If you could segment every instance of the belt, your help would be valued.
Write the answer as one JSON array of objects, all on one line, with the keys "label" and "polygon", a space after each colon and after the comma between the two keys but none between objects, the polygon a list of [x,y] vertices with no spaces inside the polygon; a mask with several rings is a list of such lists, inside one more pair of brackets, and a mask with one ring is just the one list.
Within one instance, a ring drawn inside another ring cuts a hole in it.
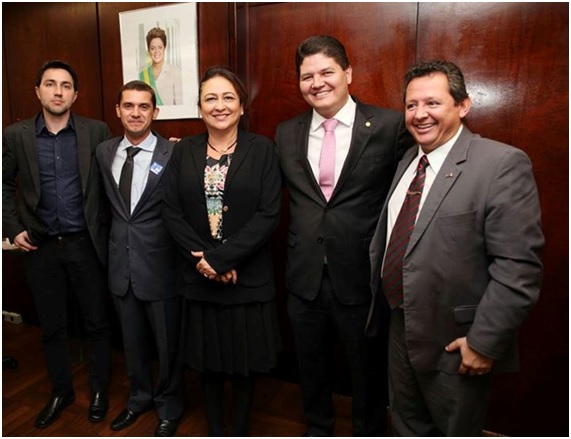
[{"label": "belt", "polygon": [[78,232],[60,233],[62,234],[52,235],[48,236],[48,240],[56,240],[61,243],[68,242],[85,236],[89,236],[88,232],[87,230],[83,230]]}]

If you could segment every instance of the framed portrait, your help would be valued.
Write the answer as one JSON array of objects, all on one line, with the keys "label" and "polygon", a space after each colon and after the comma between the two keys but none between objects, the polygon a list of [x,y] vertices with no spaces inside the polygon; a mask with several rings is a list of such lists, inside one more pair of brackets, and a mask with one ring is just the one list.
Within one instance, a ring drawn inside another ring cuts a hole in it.
[{"label": "framed portrait", "polygon": [[121,39],[122,65],[123,79],[124,83],[137,79],[144,81],[154,88],[157,98],[157,105],[160,109],[158,119],[166,120],[171,119],[198,118],[198,89],[199,85],[198,68],[197,3],[182,3],[123,12],[119,14]]}]

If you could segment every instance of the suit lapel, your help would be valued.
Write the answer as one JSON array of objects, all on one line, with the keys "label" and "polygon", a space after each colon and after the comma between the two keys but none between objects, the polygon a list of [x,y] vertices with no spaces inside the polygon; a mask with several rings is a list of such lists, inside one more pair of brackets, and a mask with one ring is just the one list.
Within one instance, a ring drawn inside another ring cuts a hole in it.
[{"label": "suit lapel", "polygon": [[308,159],[308,148],[309,132],[311,127],[312,111],[308,111],[300,117],[299,121],[298,130],[295,136],[295,153],[298,161],[306,177],[304,181],[308,183],[309,187],[309,194],[314,194],[314,200],[318,203],[326,204],[327,202],[316,179]]},{"label": "suit lapel", "polygon": [[129,220],[129,215],[128,210],[118,188],[118,182],[115,181],[112,170],[112,165],[119,145],[123,137],[118,137],[115,141],[109,142],[102,156],[103,162],[100,167],[106,181],[108,181],[111,189],[109,192],[109,199],[115,210],[121,214],[125,220]]},{"label": "suit lapel", "polygon": [[358,162],[365,148],[369,141],[372,125],[371,120],[374,116],[365,114],[361,111],[361,107],[357,102],[357,108],[353,128],[352,138],[350,148],[339,177],[339,179],[335,186],[331,199],[335,198],[336,193],[340,191],[351,173],[354,167]]},{"label": "suit lapel", "polygon": [[384,206],[384,210],[388,209],[388,202],[394,191],[397,185],[400,181],[403,175],[412,162],[418,154],[418,144],[413,147],[408,149],[403,157],[399,162],[394,176],[390,186],[386,200]]},{"label": "suit lapel", "polygon": [[90,134],[88,129],[82,121],[72,115],[76,132],[79,173],[80,173],[81,179],[82,192],[85,194],[92,157]]},{"label": "suit lapel", "polygon": [[239,130],[238,135],[238,143],[235,149],[226,177],[225,184],[225,189],[229,186],[248,153],[251,147],[251,143],[243,131]]},{"label": "suit lapel", "polygon": [[169,148],[168,150],[169,143],[164,139],[154,133],[157,138],[157,143],[153,155],[148,173],[146,185],[141,197],[134,210],[131,216],[135,216],[145,204],[148,199],[156,188],[165,169],[169,158]]},{"label": "suit lapel", "polygon": [[39,199],[41,195],[41,191],[40,174],[37,147],[35,121],[37,119],[30,119],[22,128],[22,141],[27,159],[29,170],[34,182],[34,188]]},{"label": "suit lapel", "polygon": [[190,144],[190,151],[194,164],[196,168],[196,175],[204,177],[205,168],[206,164],[207,146],[207,134],[203,134]]},{"label": "suit lapel", "polygon": [[472,134],[465,126],[460,136],[452,147],[445,160],[434,181],[421,210],[410,240],[405,257],[413,249],[424,233],[429,225],[442,202],[459,177],[462,171],[462,163],[466,161],[467,156],[467,152]]}]

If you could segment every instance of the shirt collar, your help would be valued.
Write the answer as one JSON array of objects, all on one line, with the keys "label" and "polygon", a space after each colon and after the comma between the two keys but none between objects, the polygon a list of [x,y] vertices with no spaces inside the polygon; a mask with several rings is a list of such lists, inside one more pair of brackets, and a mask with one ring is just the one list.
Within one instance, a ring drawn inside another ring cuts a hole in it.
[{"label": "shirt collar", "polygon": [[[145,151],[152,152],[154,151],[157,142],[157,138],[151,131],[148,136],[140,143],[136,147],[140,148]],[[121,141],[119,145],[119,149],[124,150],[129,147],[133,145],[127,140],[125,136],[124,136]]]},{"label": "shirt collar", "polygon": [[[445,160],[452,147],[460,135],[463,129],[463,124],[462,124],[455,135],[448,141],[441,146],[430,152],[427,156],[429,161],[430,167],[434,170],[435,174],[437,174]],[[418,158],[425,154],[422,150],[420,146],[418,146]]]},{"label": "shirt collar", "polygon": [[[47,128],[45,123],[45,119],[42,111],[37,116],[35,125],[36,135],[40,135],[45,129],[45,132],[50,132]],[[75,127],[73,117],[71,113],[70,112],[70,117],[69,117],[67,125],[65,129],[69,129],[75,132]]]},{"label": "shirt collar", "polygon": [[[332,117],[348,127],[351,127],[354,121],[356,112],[356,104],[354,100],[349,96],[347,103]],[[321,127],[321,124],[327,119],[320,115],[314,108],[313,112],[310,130],[315,131]]]}]

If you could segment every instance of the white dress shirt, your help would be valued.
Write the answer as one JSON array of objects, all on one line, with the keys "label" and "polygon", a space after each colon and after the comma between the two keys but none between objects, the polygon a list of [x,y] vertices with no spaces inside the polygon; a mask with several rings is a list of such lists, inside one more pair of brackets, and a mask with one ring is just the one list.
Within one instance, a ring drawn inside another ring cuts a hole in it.
[{"label": "white dress shirt", "polygon": [[[417,157],[413,160],[404,173],[396,187],[388,203],[387,233],[386,244],[388,246],[391,233],[405,198],[408,189],[415,175],[421,157],[425,154],[418,145],[418,152]],[[445,159],[462,131],[463,124],[456,134],[446,143],[427,154],[429,165],[426,169],[425,181],[417,216],[417,219],[421,211],[425,200],[438,173]]]},{"label": "white dress shirt", "polygon": [[[140,198],[146,186],[149,171],[154,151],[156,146],[157,140],[156,136],[150,132],[147,138],[137,145],[141,150],[134,158],[133,176],[131,190],[131,204],[130,212],[132,213]],[[124,136],[118,146],[115,157],[112,164],[112,173],[118,187],[120,178],[123,165],[127,157],[126,149],[131,145]]]}]

